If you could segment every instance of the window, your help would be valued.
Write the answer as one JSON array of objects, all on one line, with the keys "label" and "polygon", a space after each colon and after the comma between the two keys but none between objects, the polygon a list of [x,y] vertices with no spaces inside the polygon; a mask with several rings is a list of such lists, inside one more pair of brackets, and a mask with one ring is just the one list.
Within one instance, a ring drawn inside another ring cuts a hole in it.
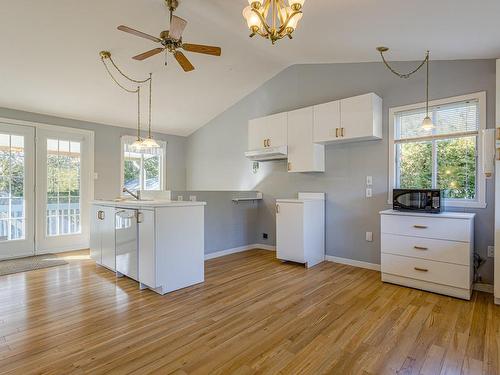
[{"label": "window", "polygon": [[421,104],[390,109],[390,116],[393,120],[393,125],[390,130],[390,180],[392,187],[412,189],[417,188],[437,188],[443,190],[446,205],[452,207],[485,207],[485,181],[480,170],[482,159],[480,130],[485,128],[485,114],[484,110],[485,92],[471,95],[430,102],[429,114],[435,126],[432,130],[422,130],[421,123],[426,115],[425,104]]},{"label": "window", "polygon": [[162,146],[158,149],[153,149],[137,152],[131,149],[131,144],[135,141],[136,137],[124,136],[122,138],[122,185],[131,191],[142,190],[163,190],[165,185],[165,175],[164,168],[166,149],[166,142],[157,141]]},{"label": "window", "polygon": [[81,208],[80,204],[81,188],[81,154],[80,150],[81,146],[80,142],[61,139],[55,139],[47,138],[47,198],[46,217],[47,223],[46,228],[47,236],[56,236],[81,233]]}]

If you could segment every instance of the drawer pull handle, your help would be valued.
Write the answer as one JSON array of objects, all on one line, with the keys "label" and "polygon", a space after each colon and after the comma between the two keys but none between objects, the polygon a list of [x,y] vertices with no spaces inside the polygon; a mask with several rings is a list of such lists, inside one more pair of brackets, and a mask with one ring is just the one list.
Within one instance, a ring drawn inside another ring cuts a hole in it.
[{"label": "drawer pull handle", "polygon": [[428,248],[426,247],[418,246],[414,246],[414,249],[421,250],[428,250]]},{"label": "drawer pull handle", "polygon": [[427,226],[423,225],[414,225],[414,228],[420,229],[424,229],[428,228]]},{"label": "drawer pull handle", "polygon": [[428,272],[428,269],[427,269],[416,267],[413,268],[417,271],[424,272]]}]

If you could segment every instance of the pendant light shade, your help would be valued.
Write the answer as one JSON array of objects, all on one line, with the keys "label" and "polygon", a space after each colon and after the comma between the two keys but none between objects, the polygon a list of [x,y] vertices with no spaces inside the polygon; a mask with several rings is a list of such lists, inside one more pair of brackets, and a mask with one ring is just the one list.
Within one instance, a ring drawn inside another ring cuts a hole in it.
[{"label": "pendant light shade", "polygon": [[160,148],[160,146],[157,142],[157,141],[152,138],[147,138],[143,140],[142,143],[143,148],[151,149],[156,148]]},{"label": "pendant light shade", "polygon": [[140,138],[137,138],[130,146],[132,150],[136,152],[140,152],[144,149],[143,142]]},{"label": "pendant light shade", "polygon": [[433,129],[434,127],[434,125],[430,117],[428,116],[426,116],[423,121],[422,124],[422,129],[429,131]]}]

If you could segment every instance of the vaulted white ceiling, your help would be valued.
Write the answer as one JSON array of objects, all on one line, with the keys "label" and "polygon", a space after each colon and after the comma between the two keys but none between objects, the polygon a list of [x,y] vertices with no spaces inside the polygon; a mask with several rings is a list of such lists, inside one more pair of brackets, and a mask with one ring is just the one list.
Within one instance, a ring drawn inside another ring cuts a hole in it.
[{"label": "vaulted white ceiling", "polygon": [[375,46],[386,45],[391,47],[390,60],[416,60],[422,58],[426,49],[431,49],[432,59],[461,59],[494,58],[500,56],[500,29],[498,23],[500,0],[471,0],[307,0],[304,7],[304,16],[293,40],[283,40],[274,46],[260,38],[250,39],[241,12],[248,0],[182,0],[177,14],[189,22],[184,34],[184,41],[222,46],[223,54],[219,58],[191,53],[186,53],[196,67],[194,72],[184,73],[171,57],[169,65],[165,68],[163,54],[142,62],[134,61],[129,57],[156,47],[155,43],[115,30],[121,23],[156,36],[167,27],[167,10],[163,0],[17,0],[2,2],[0,12],[0,106],[120,126],[135,127],[136,100],[132,95],[121,92],[108,78],[98,56],[99,50],[110,50],[118,64],[127,72],[137,77],[146,77],[149,72],[154,72],[153,125],[155,130],[171,134],[188,135],[286,67],[298,63],[352,62],[379,61]]}]

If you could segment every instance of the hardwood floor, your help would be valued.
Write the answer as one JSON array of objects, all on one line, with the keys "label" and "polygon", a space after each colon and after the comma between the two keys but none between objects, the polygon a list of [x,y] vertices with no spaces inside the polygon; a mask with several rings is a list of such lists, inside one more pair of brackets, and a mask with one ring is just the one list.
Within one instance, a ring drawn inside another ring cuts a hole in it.
[{"label": "hardwood floor", "polygon": [[471,302],[382,283],[378,272],[326,262],[307,270],[300,266],[275,261],[273,251],[254,250],[206,261],[206,283],[162,296],[147,290],[139,291],[137,283],[127,279],[115,279],[114,274],[97,266],[82,253],[69,254],[69,265],[0,277],[0,374],[147,374],[249,374],[253,373],[338,374],[497,374],[500,367],[500,308],[493,305],[493,295],[475,292]]}]

